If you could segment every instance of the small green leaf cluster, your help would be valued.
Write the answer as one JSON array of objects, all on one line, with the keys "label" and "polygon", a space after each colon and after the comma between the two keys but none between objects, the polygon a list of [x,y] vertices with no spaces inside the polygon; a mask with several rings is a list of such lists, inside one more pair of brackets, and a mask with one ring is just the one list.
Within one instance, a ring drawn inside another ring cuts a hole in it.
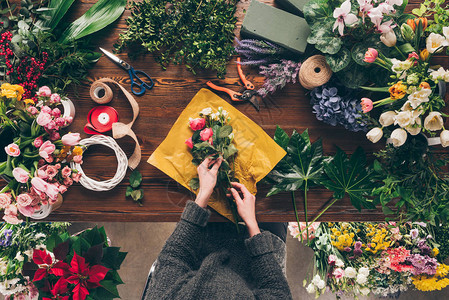
[{"label": "small green leaf cluster", "polygon": [[194,73],[199,68],[217,71],[217,75],[222,78],[226,71],[226,64],[234,52],[233,43],[236,20],[235,13],[237,0],[227,0],[205,1],[200,0],[180,1],[170,2],[166,0],[147,0],[140,2],[134,2],[130,4],[131,16],[127,19],[128,29],[120,35],[116,48],[119,52],[125,47],[137,46],[155,55],[156,59],[165,70],[170,61],[175,64],[185,64],[187,69]]},{"label": "small green leaf cluster", "polygon": [[142,200],[144,196],[144,192],[142,188],[138,188],[141,186],[142,179],[142,175],[138,170],[134,170],[131,174],[129,178],[130,186],[127,186],[126,193],[126,197],[130,197],[141,206],[142,206]]},{"label": "small green leaf cluster", "polygon": [[412,13],[419,17],[434,17],[428,20],[428,26],[426,31],[441,34],[443,27],[449,26],[449,6],[445,0],[426,0],[421,3],[419,8],[412,9]]}]

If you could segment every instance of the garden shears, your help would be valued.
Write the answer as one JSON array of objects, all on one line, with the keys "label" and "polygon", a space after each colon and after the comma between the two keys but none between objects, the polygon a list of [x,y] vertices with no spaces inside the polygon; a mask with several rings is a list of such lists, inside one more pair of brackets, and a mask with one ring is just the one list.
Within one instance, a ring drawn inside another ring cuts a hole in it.
[{"label": "garden shears", "polygon": [[254,85],[247,79],[243,73],[240,62],[240,58],[238,56],[237,61],[237,68],[239,76],[244,85],[245,90],[241,92],[236,92],[230,89],[218,86],[209,81],[206,84],[211,88],[218,91],[226,92],[230,96],[232,101],[240,102],[245,101],[249,101],[256,109],[258,112],[260,109],[260,107],[258,99],[256,97],[258,93],[255,89]]},{"label": "garden shears", "polygon": [[[147,89],[149,90],[153,88],[154,84],[153,80],[148,74],[143,71],[139,70],[135,70],[132,66],[115,55],[108,51],[100,47],[99,49],[110,59],[128,72],[131,82],[131,90],[135,95],[140,96],[144,94]],[[146,78],[145,82],[139,75]]]}]

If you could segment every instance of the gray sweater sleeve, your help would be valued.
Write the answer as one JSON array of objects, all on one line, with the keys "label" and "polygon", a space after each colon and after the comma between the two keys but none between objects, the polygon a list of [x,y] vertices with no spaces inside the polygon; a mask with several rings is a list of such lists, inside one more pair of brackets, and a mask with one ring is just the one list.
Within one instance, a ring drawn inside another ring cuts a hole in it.
[{"label": "gray sweater sleeve", "polygon": [[248,252],[252,258],[251,267],[251,272],[255,282],[258,283],[254,294],[255,294],[256,299],[292,299],[291,293],[286,278],[283,273],[281,267],[276,260],[273,253],[274,248],[271,233],[267,232],[263,232],[245,240],[245,244]]}]

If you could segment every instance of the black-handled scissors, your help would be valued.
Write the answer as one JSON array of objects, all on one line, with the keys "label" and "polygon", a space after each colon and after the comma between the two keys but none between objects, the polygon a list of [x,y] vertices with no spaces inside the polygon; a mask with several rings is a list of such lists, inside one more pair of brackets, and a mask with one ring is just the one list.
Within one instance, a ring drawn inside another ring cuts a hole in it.
[{"label": "black-handled scissors", "polygon": [[[153,89],[154,83],[150,76],[146,73],[140,70],[136,70],[129,64],[110,52],[100,47],[99,49],[110,59],[128,72],[131,82],[131,89],[134,94],[138,96],[143,95],[148,88],[148,90]],[[142,80],[139,76],[146,77],[146,81]],[[138,88],[138,90],[135,89]]]}]

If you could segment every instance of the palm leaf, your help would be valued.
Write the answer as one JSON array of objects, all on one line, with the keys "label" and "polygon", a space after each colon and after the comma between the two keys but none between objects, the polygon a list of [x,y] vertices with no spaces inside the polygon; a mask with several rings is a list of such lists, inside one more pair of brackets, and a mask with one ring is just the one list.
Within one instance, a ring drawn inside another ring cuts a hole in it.
[{"label": "palm leaf", "polygon": [[125,9],[126,4],[126,0],[99,0],[82,16],[69,25],[65,31],[61,34],[60,41],[61,43],[65,43],[82,38],[98,31],[104,28],[119,18]]},{"label": "palm leaf", "polygon": [[43,26],[43,27],[47,27],[51,29],[51,31],[53,31],[67,12],[71,6],[73,4],[74,0],[50,0],[47,7],[51,10],[46,11],[45,14],[46,15],[50,17],[44,21]]}]

